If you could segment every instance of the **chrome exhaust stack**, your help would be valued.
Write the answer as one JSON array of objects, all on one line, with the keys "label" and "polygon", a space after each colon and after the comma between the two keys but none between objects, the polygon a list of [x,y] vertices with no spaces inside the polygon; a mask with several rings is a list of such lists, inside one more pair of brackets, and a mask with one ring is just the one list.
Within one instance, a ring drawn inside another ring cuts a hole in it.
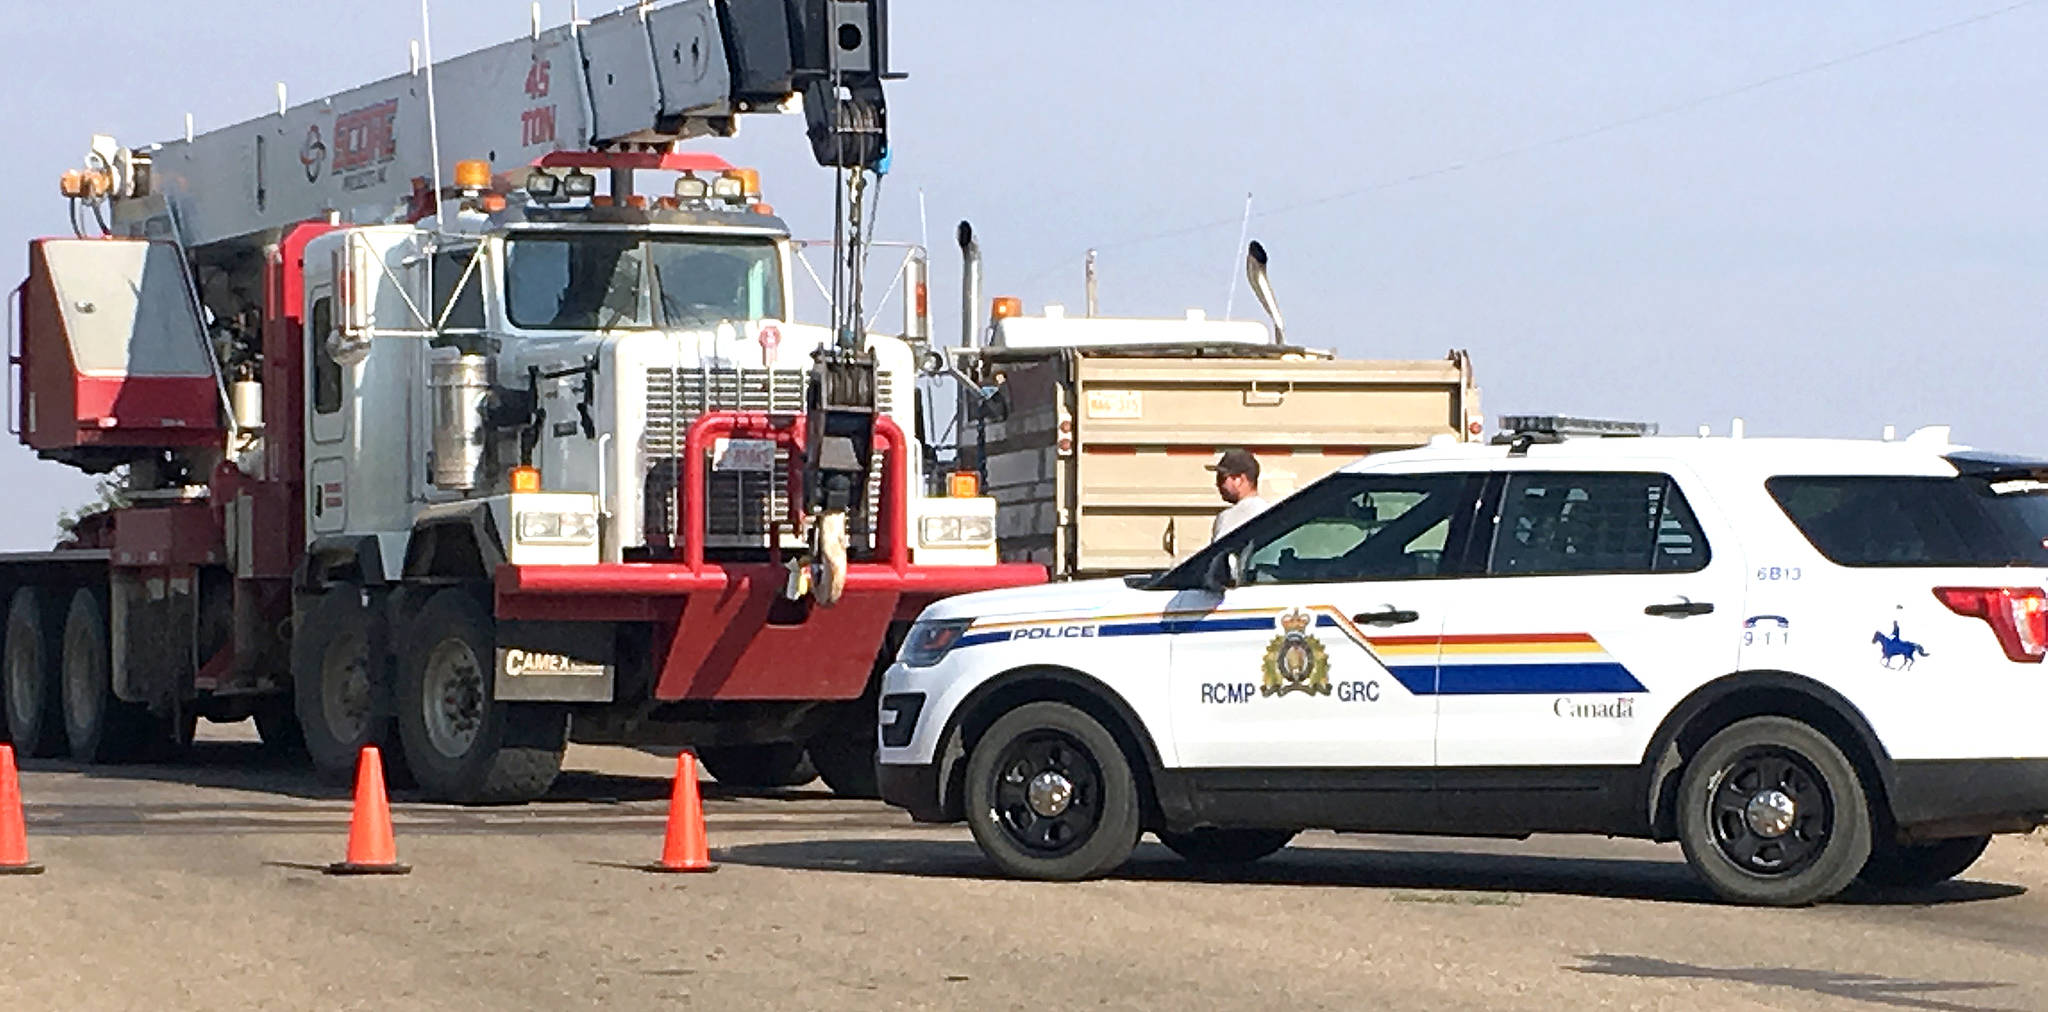
[{"label": "chrome exhaust stack", "polygon": [[1253,240],[1248,246],[1246,267],[1249,284],[1260,304],[1272,322],[1275,344],[1285,344],[1283,320],[1268,275],[1268,256],[1262,244]]}]

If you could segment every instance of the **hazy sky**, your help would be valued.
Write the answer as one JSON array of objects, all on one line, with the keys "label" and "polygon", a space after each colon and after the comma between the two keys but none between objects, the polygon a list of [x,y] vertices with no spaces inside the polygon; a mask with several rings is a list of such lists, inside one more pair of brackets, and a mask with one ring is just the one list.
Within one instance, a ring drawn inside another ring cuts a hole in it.
[{"label": "hazy sky", "polygon": [[[916,239],[920,188],[928,214],[941,334],[955,334],[952,223],[967,216],[983,236],[991,293],[1079,305],[1082,250],[1100,247],[1103,312],[1133,315],[1223,312],[1245,192],[1254,193],[1254,236],[1267,244],[1292,339],[1354,357],[1434,357],[1455,346],[1473,352],[1489,413],[1557,411],[1652,419],[1678,431],[1744,416],[1752,433],[1876,435],[1884,424],[1952,423],[1963,442],[2048,453],[2048,405],[2038,391],[2048,318],[2048,3],[1973,2],[1656,5],[1617,2],[1409,3],[893,0],[892,63],[911,76],[889,92],[896,166],[883,191],[883,235]],[[419,15],[411,0],[10,2],[0,25],[6,158],[0,160],[2,264],[18,279],[27,238],[69,230],[54,180],[100,131],[137,146],[177,135],[189,110],[202,130],[265,113],[283,79],[295,103],[402,70]],[[757,118],[711,150],[762,168],[768,199],[801,231],[830,234],[831,176],[811,163],[798,118]],[[91,480],[8,444],[0,452],[0,546],[47,547],[57,511],[87,497]],[[437,0],[433,41],[443,58],[525,32],[525,2]],[[567,20],[566,2],[548,0],[548,23]]]}]

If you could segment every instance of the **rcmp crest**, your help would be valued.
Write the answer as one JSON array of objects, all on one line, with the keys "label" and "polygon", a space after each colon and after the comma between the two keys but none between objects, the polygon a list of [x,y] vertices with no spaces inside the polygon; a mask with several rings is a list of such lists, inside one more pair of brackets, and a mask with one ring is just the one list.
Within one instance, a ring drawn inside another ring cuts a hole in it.
[{"label": "rcmp crest", "polygon": [[1263,657],[1261,695],[1270,697],[1302,692],[1314,695],[1328,695],[1332,690],[1328,677],[1328,657],[1324,645],[1308,632],[1315,620],[1310,612],[1297,608],[1285,612],[1275,620],[1279,633],[1271,642]]}]

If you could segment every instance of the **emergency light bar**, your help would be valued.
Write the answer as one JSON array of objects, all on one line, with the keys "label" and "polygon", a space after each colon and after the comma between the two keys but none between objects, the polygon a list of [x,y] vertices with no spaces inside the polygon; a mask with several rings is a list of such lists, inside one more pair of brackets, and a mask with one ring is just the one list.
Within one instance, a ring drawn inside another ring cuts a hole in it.
[{"label": "emergency light bar", "polygon": [[1510,441],[1519,436],[1553,437],[1587,436],[1598,437],[1638,437],[1655,435],[1659,429],[1655,423],[1596,419],[1556,415],[1507,415],[1500,418],[1501,436],[1496,441]]}]

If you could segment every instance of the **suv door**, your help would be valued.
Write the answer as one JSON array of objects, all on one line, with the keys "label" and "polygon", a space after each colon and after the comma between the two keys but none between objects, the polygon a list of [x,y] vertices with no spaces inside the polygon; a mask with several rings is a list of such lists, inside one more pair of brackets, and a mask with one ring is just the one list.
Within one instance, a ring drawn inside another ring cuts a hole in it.
[{"label": "suv door", "polygon": [[1484,577],[1460,581],[1461,595],[1445,624],[1439,675],[1439,786],[1457,786],[1452,767],[1638,765],[1661,716],[1699,684],[1735,671],[1742,629],[1745,568],[1735,541],[1705,495],[1687,496],[1687,481],[1661,470],[1567,471],[1519,470],[1497,475],[1487,492],[1494,520]]},{"label": "suv door", "polygon": [[1184,590],[1175,597],[1167,621],[1171,636],[1171,713],[1180,765],[1308,770],[1335,767],[1426,767],[1433,761],[1435,664],[1438,632],[1454,599],[1482,477],[1461,473],[1384,474],[1336,474],[1289,498],[1208,548],[1194,563],[1233,551],[1243,562],[1240,584],[1224,590]]}]

